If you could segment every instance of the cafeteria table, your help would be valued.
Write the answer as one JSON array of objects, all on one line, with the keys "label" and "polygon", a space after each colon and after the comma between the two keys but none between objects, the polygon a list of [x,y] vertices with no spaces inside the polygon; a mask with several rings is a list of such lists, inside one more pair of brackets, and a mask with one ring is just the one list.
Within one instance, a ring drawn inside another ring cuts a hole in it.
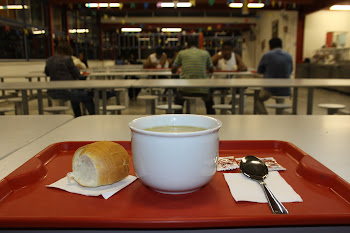
[{"label": "cafeteria table", "polygon": [[[101,90],[103,94],[103,114],[106,114],[106,89],[113,88],[169,88],[168,95],[168,111],[170,112],[173,97],[173,93],[172,89],[188,87],[228,88],[231,88],[231,92],[236,93],[237,88],[240,94],[239,103],[239,114],[243,114],[244,108],[244,89],[247,87],[290,87],[294,89],[293,94],[293,114],[297,114],[297,107],[298,89],[303,87],[308,89],[307,98],[307,107],[306,111],[308,115],[312,115],[313,99],[313,92],[316,87],[322,88],[333,87],[350,87],[350,79],[267,79],[245,78],[243,79],[150,79],[128,80],[87,80],[44,82],[22,82],[4,83],[0,86],[0,90],[21,90],[22,96],[24,114],[28,114],[28,101],[27,90],[37,90],[38,96],[38,102],[39,114],[42,114],[43,103],[42,102],[42,90],[47,89],[94,89],[94,96],[95,100],[99,100],[99,91]],[[232,95],[232,114],[236,113],[235,107],[237,102],[235,95]],[[99,101],[95,101],[95,109],[98,113],[99,105]]]},{"label": "cafeteria table", "polygon": [[[290,142],[323,164],[345,180],[350,183],[350,171],[348,167],[350,163],[350,156],[348,156],[350,149],[350,144],[347,142],[350,137],[350,116],[344,116],[340,115],[332,116],[327,115],[301,116],[290,115],[286,116],[274,115],[269,116],[257,115],[215,115],[213,117],[222,121],[223,125],[219,132],[220,140],[280,140]],[[95,115],[93,116],[84,116],[76,118],[64,124],[32,142],[24,147],[19,149],[0,161],[0,179],[5,177],[22,164],[51,144],[59,142],[74,141],[98,141],[102,140],[113,141],[130,141],[131,135],[128,123],[132,120],[142,116],[136,115]],[[318,225],[312,226],[280,226],[270,227],[266,226],[260,227],[240,227],[212,229],[125,229],[89,229],[88,232],[176,232],[219,232],[294,232],[298,231],[303,232],[349,232],[350,228],[350,221],[347,225],[331,226],[322,226]],[[64,232],[84,232],[80,229],[65,229]],[[50,229],[42,229],[42,232],[50,232]],[[59,232],[59,229],[51,229],[53,232]],[[17,229],[17,232],[26,232],[24,230]],[[35,232],[41,232],[37,228]]]},{"label": "cafeteria table", "polygon": [[30,116],[22,115],[15,115],[11,116],[9,115],[7,116],[1,116],[0,119],[0,161],[10,154],[19,149],[32,142],[36,139],[41,137],[47,133],[67,122],[74,117],[70,115],[28,115]]}]

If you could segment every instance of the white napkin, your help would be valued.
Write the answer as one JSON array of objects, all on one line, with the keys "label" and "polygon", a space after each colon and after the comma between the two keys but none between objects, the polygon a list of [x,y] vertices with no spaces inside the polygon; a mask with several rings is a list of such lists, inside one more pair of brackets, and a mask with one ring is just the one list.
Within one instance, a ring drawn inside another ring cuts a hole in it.
[{"label": "white napkin", "polygon": [[[225,180],[227,182],[232,195],[236,202],[243,201],[255,202],[262,203],[268,203],[263,190],[259,183],[247,177],[241,173],[224,173]],[[285,180],[281,176],[278,171],[271,171],[265,181],[268,187],[278,200],[282,202],[302,202],[302,199]]]},{"label": "white napkin", "polygon": [[101,195],[106,199],[107,199],[130,184],[137,179],[137,177],[130,175],[123,179],[115,183],[110,185],[106,185],[98,187],[84,187],[79,184],[73,179],[67,175],[67,176],[49,185],[47,185],[47,187],[58,188],[69,192],[83,195],[88,196],[97,196]]}]

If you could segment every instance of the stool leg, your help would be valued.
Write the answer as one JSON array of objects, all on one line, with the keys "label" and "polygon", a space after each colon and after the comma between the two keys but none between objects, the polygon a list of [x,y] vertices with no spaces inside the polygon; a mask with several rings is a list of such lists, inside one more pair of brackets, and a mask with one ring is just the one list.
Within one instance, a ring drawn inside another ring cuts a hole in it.
[{"label": "stool leg", "polygon": [[333,115],[339,110],[335,109],[332,109],[328,108],[327,110],[327,114],[329,115]]},{"label": "stool leg", "polygon": [[191,113],[190,106],[190,100],[188,100],[190,99],[186,100],[186,114],[190,114]]},{"label": "stool leg", "polygon": [[150,108],[152,116],[153,114],[154,116],[155,112],[156,100],[155,99],[150,101],[151,108]]}]

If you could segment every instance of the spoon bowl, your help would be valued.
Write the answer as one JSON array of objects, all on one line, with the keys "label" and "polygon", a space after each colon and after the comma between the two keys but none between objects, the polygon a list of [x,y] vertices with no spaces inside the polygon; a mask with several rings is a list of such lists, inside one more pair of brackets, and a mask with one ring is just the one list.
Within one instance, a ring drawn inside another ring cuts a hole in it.
[{"label": "spoon bowl", "polygon": [[256,157],[251,155],[248,155],[241,160],[240,167],[242,173],[246,176],[258,182],[262,187],[271,209],[274,214],[290,214],[287,210],[282,204],[273,194],[267,186],[264,180],[268,175],[268,169],[266,165],[263,161]]}]

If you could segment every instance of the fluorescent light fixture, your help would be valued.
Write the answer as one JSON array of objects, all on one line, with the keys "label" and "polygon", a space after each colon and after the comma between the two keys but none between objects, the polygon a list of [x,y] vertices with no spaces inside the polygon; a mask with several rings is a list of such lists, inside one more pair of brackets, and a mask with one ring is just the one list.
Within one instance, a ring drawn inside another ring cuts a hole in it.
[{"label": "fluorescent light fixture", "polygon": [[[264,7],[264,3],[248,3],[248,8],[262,8]],[[230,3],[229,6],[231,8],[241,8],[243,7],[243,3]]]},{"label": "fluorescent light fixture", "polygon": [[349,11],[350,9],[350,5],[334,5],[330,7],[330,10],[340,10]]},{"label": "fluorescent light fixture", "polygon": [[68,30],[70,34],[71,32],[72,34],[77,33],[87,33],[90,31],[87,29],[70,29]]},{"label": "fluorescent light fixture", "polygon": [[45,34],[45,30],[40,30],[36,29],[31,32],[35,35]]},{"label": "fluorescent light fixture", "polygon": [[[160,2],[160,7],[165,8],[173,8],[175,7],[175,3],[173,2],[162,2],[161,4]],[[190,7],[193,5],[189,2],[178,2],[176,5],[176,7]]]},{"label": "fluorescent light fixture", "polygon": [[0,11],[1,9],[6,10],[6,9],[10,10],[14,10],[23,9],[24,6],[24,9],[28,9],[28,6],[26,5],[3,5],[5,6],[0,6]]},{"label": "fluorescent light fixture", "polygon": [[182,30],[182,28],[162,28],[161,31],[164,32],[181,32]]},{"label": "fluorescent light fixture", "polygon": [[263,8],[264,7],[264,3],[248,3],[248,8]]},{"label": "fluorescent light fixture", "polygon": [[231,8],[242,8],[243,7],[243,3],[230,3],[229,6]]},{"label": "fluorescent light fixture", "polygon": [[121,31],[124,32],[141,32],[142,30],[142,28],[122,28]]},{"label": "fluorescent light fixture", "polygon": [[109,7],[120,7],[120,3],[109,3]]},{"label": "fluorescent light fixture", "polygon": [[103,8],[112,7],[110,8],[115,7],[120,7],[120,3],[87,3],[86,2],[85,7],[90,8],[99,8],[97,7]]}]

